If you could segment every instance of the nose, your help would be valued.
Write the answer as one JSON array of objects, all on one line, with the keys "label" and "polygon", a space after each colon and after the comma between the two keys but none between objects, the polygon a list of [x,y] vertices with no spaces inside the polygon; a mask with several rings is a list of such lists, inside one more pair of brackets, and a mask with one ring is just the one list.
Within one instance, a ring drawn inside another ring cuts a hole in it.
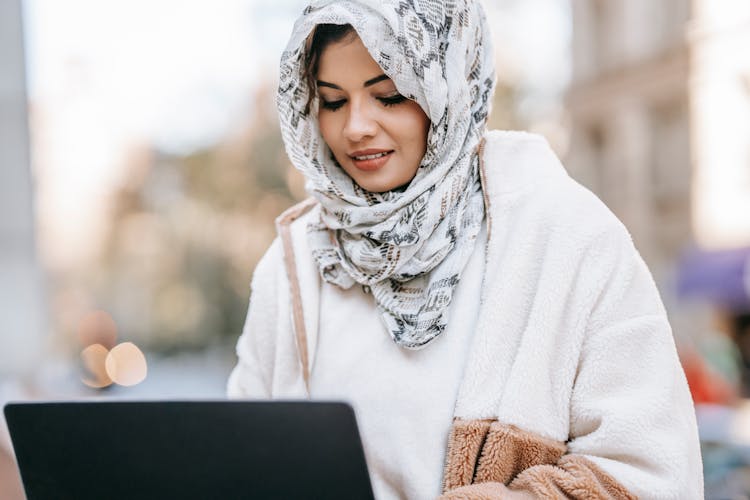
[{"label": "nose", "polygon": [[368,103],[358,100],[352,99],[349,107],[346,121],[343,131],[345,138],[354,143],[359,142],[368,137],[373,137],[377,132],[378,124],[373,115],[373,111]]}]

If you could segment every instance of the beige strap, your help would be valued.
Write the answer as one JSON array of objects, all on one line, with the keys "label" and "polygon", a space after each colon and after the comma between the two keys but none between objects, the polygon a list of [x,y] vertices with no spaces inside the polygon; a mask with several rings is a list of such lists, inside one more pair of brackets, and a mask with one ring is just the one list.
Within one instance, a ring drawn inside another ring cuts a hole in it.
[{"label": "beige strap", "polygon": [[483,196],[485,211],[485,215],[487,222],[487,241],[489,241],[491,234],[491,219],[489,211],[489,200],[485,182],[486,175],[484,157],[484,151],[486,140],[483,136],[478,146],[479,166],[480,170],[479,175]]},{"label": "beige strap", "polygon": [[303,215],[317,203],[315,199],[310,198],[292,207],[283,213],[276,220],[277,228],[282,242],[284,261],[290,286],[290,290],[292,310],[292,318],[302,375],[308,395],[310,394],[310,377],[308,347],[301,294],[291,233],[291,222]]}]

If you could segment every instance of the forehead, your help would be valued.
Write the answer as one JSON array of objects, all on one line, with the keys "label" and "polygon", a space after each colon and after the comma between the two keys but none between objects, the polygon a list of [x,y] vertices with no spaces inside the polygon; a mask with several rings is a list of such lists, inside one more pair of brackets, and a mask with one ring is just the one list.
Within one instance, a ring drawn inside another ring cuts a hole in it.
[{"label": "forehead", "polygon": [[323,49],[320,58],[318,70],[318,79],[334,83],[340,83],[334,80],[350,80],[361,83],[367,80],[380,75],[383,71],[372,57],[358,36],[354,35],[341,41],[332,43]]}]

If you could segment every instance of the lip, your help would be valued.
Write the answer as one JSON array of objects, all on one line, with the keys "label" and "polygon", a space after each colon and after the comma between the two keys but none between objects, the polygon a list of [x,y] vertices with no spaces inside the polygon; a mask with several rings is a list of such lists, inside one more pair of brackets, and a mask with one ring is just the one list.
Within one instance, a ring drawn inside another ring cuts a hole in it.
[{"label": "lip", "polygon": [[[394,151],[391,149],[381,149],[372,148],[368,149],[360,149],[359,151],[355,151],[349,154],[349,157],[356,168],[360,170],[369,171],[377,170],[387,163]],[[370,160],[355,160],[354,156],[362,156],[378,154],[379,153],[389,153],[384,156]]]},{"label": "lip", "polygon": [[[382,168],[388,161],[394,151],[386,149],[367,149],[353,152],[349,155],[353,164],[357,169],[365,171],[373,171]],[[371,155],[381,153],[385,153],[389,153],[379,158],[364,160],[356,160],[355,157],[360,156]]]},{"label": "lip", "polygon": [[359,150],[349,153],[350,157],[362,156],[376,154],[384,152],[389,152],[393,150],[381,148],[369,148],[371,149]]}]

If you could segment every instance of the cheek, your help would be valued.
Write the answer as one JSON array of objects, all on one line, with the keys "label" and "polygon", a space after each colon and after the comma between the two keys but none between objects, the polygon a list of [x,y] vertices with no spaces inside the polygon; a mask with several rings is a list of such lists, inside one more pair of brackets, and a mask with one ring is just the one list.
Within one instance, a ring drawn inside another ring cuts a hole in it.
[{"label": "cheek", "polygon": [[394,122],[398,128],[400,137],[408,141],[410,146],[415,149],[418,149],[421,154],[426,148],[430,120],[415,102],[412,107],[405,109],[399,118]]},{"label": "cheek", "polygon": [[422,153],[426,152],[427,145],[427,141],[430,127],[430,123],[431,123],[429,119],[426,115],[422,114],[422,119],[421,119],[417,128],[419,131]]},{"label": "cheek", "polygon": [[323,115],[319,115],[318,122],[319,129],[322,136],[327,145],[332,149],[334,145],[336,134],[336,125],[335,120],[327,113]]}]

